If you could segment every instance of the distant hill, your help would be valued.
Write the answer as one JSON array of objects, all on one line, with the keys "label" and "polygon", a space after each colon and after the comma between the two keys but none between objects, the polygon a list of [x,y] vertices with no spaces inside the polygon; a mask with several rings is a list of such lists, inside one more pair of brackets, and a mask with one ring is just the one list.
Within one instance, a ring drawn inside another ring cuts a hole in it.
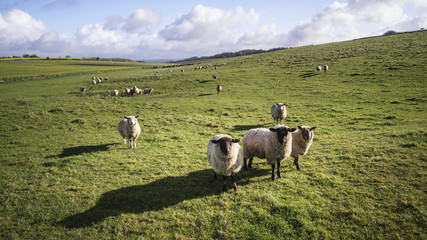
[{"label": "distant hill", "polygon": [[177,61],[169,61],[169,63],[186,63],[203,61],[217,59],[235,57],[248,55],[261,53],[278,51],[279,50],[288,49],[284,47],[280,47],[282,48],[273,48],[269,50],[265,50],[259,49],[260,50],[250,49],[243,50],[236,52],[225,52],[211,56],[204,56],[198,57],[196,56],[184,59]]}]

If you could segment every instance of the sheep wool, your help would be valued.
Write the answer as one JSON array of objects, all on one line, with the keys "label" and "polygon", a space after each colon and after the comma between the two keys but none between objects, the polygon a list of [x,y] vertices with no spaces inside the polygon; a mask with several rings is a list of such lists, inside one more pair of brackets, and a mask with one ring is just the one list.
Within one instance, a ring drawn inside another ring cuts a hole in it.
[{"label": "sheep wool", "polygon": [[[286,126],[279,125],[275,127],[268,129],[262,128],[252,129],[245,133],[242,140],[243,144],[244,168],[245,170],[252,167],[252,163],[253,157],[257,157],[262,159],[266,159],[268,163],[272,166],[272,180],[275,180],[274,169],[277,162],[277,176],[281,179],[280,168],[280,163],[291,155],[292,147],[292,137],[291,132],[295,131],[294,127],[292,129]],[[246,163],[246,159],[249,159],[249,163],[247,167]]]},{"label": "sheep wool", "polygon": [[119,132],[123,139],[124,144],[126,144],[126,139],[128,139],[130,144],[130,148],[136,148],[136,139],[139,137],[141,130],[140,126],[137,119],[140,116],[138,115],[134,116],[125,116],[123,120],[119,122],[118,127]]},{"label": "sheep wool", "polygon": [[287,114],[287,112],[286,107],[284,103],[276,103],[272,105],[271,110],[271,114],[274,120],[274,124],[281,124],[282,119],[286,118]]},{"label": "sheep wool", "polygon": [[294,164],[295,164],[298,171],[300,171],[299,159],[299,155],[300,155],[304,156],[308,151],[310,147],[313,142],[314,136],[314,132],[312,131],[318,127],[315,126],[311,127],[307,126],[298,126],[298,130],[293,132],[292,133],[292,150],[291,155],[294,159]]},{"label": "sheep wool", "polygon": [[240,145],[238,143],[240,139],[235,139],[228,135],[224,134],[219,134],[210,139],[207,149],[207,158],[214,171],[214,180],[217,174],[223,175],[223,192],[226,188],[225,181],[226,177],[231,176],[233,180],[233,187],[236,192],[237,190],[237,186],[235,182],[235,174],[241,170],[242,164],[242,153]]}]

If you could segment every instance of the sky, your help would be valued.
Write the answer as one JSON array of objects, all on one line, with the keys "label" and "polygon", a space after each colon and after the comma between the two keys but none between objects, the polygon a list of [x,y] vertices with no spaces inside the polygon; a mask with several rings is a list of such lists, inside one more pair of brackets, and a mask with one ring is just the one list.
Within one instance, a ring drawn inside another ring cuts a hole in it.
[{"label": "sky", "polygon": [[290,0],[226,0],[204,1],[131,0],[0,0],[0,57],[22,56],[24,54],[35,54],[41,57],[79,57],[126,58],[136,60],[171,59],[179,59],[197,56],[210,56],[224,52],[234,52],[245,49],[269,49],[279,47],[293,47],[341,41],[379,35],[391,30],[399,32],[419,30],[427,27],[427,0]]}]

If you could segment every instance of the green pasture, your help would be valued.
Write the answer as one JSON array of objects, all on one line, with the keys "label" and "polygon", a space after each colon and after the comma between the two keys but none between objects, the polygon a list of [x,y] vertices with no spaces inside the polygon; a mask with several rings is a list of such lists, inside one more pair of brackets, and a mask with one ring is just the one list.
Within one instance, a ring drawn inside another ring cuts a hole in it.
[{"label": "green pasture", "polygon": [[[294,48],[256,55],[205,62],[183,67],[150,69],[137,65],[125,71],[114,71],[114,62],[108,67],[82,63],[81,68],[71,67],[69,73],[80,72],[85,67],[92,73],[0,83],[0,239],[292,239],[427,239],[427,106],[427,31],[414,32],[320,45]],[[306,156],[300,158],[301,172],[297,171],[291,157],[282,163],[282,178],[271,182],[270,168],[265,160],[254,158],[254,168],[237,174],[238,191],[234,193],[230,180],[227,192],[223,193],[221,181],[212,182],[213,172],[206,158],[207,143],[213,135],[224,133],[240,139],[250,128],[274,126],[269,107],[276,102],[286,103],[288,113],[284,123],[292,128],[301,125],[317,126],[314,142]],[[123,116],[140,114],[139,121],[142,131],[135,150],[124,144],[116,128]],[[34,69],[34,74],[25,71],[22,76],[36,76],[55,73],[57,66],[37,67],[39,63],[8,61],[11,76],[19,78],[17,63]],[[129,97],[124,94],[124,87],[154,88],[153,94]],[[91,84],[91,75],[109,77],[110,81],[95,85]],[[210,68],[194,71],[194,67],[208,64],[218,65],[218,69]],[[316,65],[329,65],[329,72],[315,72]],[[223,92],[216,94],[216,84],[223,85]],[[87,86],[87,92],[79,93],[79,86]],[[118,97],[111,96],[114,89],[121,91]],[[10,74],[2,67],[0,76]],[[212,74],[220,77],[214,81]]]}]

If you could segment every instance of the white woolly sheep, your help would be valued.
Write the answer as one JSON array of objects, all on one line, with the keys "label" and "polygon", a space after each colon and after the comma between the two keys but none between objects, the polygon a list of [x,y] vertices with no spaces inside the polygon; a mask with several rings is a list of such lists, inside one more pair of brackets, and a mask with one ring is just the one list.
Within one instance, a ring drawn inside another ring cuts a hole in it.
[{"label": "white woolly sheep", "polygon": [[184,69],[181,69],[181,72],[184,72]]},{"label": "white woolly sheep", "polygon": [[286,118],[287,114],[287,111],[284,103],[276,103],[272,105],[271,110],[271,114],[274,120],[274,124],[281,124],[282,119]]},{"label": "white woolly sheep", "polygon": [[[275,164],[277,163],[277,176],[281,179],[280,166],[281,162],[286,159],[291,155],[292,149],[292,137],[291,132],[295,131],[295,128],[290,128],[286,126],[282,125],[277,126],[269,129],[263,128],[251,129],[245,133],[242,140],[243,144],[244,169],[252,168],[253,157],[257,157],[262,159],[266,159],[268,163],[272,166],[272,180],[275,180],[275,176],[274,172],[275,168]],[[249,159],[249,165],[246,164],[246,159]]]},{"label": "white woolly sheep", "polygon": [[152,93],[154,89],[152,88],[147,88],[145,89],[144,90],[144,94],[148,94],[151,95],[151,93]]},{"label": "white woolly sheep", "polygon": [[118,90],[114,90],[113,93],[114,96],[118,96],[119,95],[119,91]]},{"label": "white woolly sheep", "polygon": [[218,94],[222,91],[222,86],[221,85],[217,85],[216,89]]},{"label": "white woolly sheep", "polygon": [[328,65],[324,65],[323,69],[325,73],[328,71]]},{"label": "white woolly sheep", "polygon": [[136,140],[139,136],[141,131],[141,129],[137,119],[140,116],[138,115],[134,116],[124,116],[124,118],[126,118],[119,122],[118,127],[119,132],[123,139],[124,144],[126,144],[126,140],[127,138],[130,144],[130,148],[136,148]]},{"label": "white woolly sheep", "polygon": [[129,88],[125,88],[125,91],[126,95],[130,96],[131,94],[131,89]]},{"label": "white woolly sheep", "polygon": [[84,93],[86,89],[86,86],[81,86],[80,88],[80,92]]},{"label": "white woolly sheep", "polygon": [[317,128],[316,126],[311,127],[307,126],[298,126],[298,130],[293,132],[292,133],[292,151],[291,155],[294,159],[294,164],[295,164],[298,171],[301,171],[299,163],[299,155],[300,155],[304,156],[308,151],[313,141],[314,135],[314,134],[313,130]]},{"label": "white woolly sheep", "polygon": [[320,65],[319,64],[316,68],[316,69],[318,72],[322,70],[322,66]]},{"label": "white woolly sheep", "polygon": [[105,81],[109,81],[109,78],[107,77],[104,78]]},{"label": "white woolly sheep", "polygon": [[100,78],[98,78],[98,83],[102,83],[102,79]]},{"label": "white woolly sheep", "polygon": [[96,77],[94,76],[92,76],[92,80],[96,80]]},{"label": "white woolly sheep", "polygon": [[96,83],[96,80],[92,80],[92,84],[95,85],[96,85],[97,81]]},{"label": "white woolly sheep", "polygon": [[218,75],[213,74],[215,75],[211,76],[214,78],[212,79],[218,79]]},{"label": "white woolly sheep", "polygon": [[233,183],[233,187],[234,191],[237,191],[237,185],[235,181],[235,174],[241,170],[242,164],[242,153],[240,145],[237,143],[241,140],[235,139],[228,135],[224,134],[220,134],[215,136],[209,141],[207,151],[207,157],[208,161],[211,165],[214,171],[214,180],[218,179],[217,178],[217,174],[223,175],[223,191],[226,191],[226,177],[231,176]]},{"label": "white woolly sheep", "polygon": [[142,92],[143,91],[135,86],[132,88],[131,89],[131,95],[136,96],[136,95],[140,95]]}]

